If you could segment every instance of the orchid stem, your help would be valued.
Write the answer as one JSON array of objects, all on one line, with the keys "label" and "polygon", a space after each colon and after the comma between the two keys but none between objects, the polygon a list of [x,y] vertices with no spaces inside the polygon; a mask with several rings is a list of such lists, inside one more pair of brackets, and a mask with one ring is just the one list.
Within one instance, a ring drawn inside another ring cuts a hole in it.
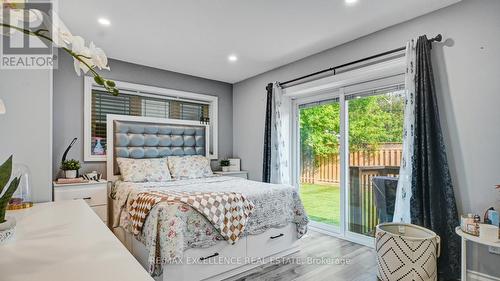
[{"label": "orchid stem", "polygon": [[[39,32],[48,32],[48,30],[44,29],[40,29],[33,32],[33,31],[14,26],[8,24],[2,23],[0,23],[0,27],[1,26],[13,29],[21,32],[28,35],[42,38],[54,43],[53,39],[48,36],[42,34]],[[91,59],[89,57],[82,55],[77,54],[71,50],[66,47],[60,47],[66,52],[77,60],[82,63],[90,70],[94,77],[98,77],[103,81],[107,81],[104,79],[85,61],[81,58]],[[114,87],[110,87],[105,84],[104,82],[104,86],[107,91],[113,94],[114,93],[113,91]]]}]

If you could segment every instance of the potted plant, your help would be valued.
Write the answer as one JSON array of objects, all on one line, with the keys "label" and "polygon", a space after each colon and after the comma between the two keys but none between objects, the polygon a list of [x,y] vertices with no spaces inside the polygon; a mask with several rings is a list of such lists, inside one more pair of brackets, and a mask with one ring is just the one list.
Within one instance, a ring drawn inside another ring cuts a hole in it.
[{"label": "potted plant", "polygon": [[74,159],[69,159],[71,160],[67,160],[63,161],[61,168],[64,171],[65,177],[69,179],[76,178],[77,174],[77,172],[80,168],[81,166],[79,161]]},{"label": "potted plant", "polygon": [[220,161],[220,165],[221,167],[223,172],[227,172],[229,171],[230,161],[228,160],[222,160]]},{"label": "potted plant", "polygon": [[[0,245],[13,240],[14,238],[16,222],[14,218],[10,217],[6,219],[6,212],[8,205],[20,182],[20,178],[15,178],[10,181],[12,170],[12,155],[0,166],[0,229]],[[7,186],[7,188],[4,192],[4,190]]]}]

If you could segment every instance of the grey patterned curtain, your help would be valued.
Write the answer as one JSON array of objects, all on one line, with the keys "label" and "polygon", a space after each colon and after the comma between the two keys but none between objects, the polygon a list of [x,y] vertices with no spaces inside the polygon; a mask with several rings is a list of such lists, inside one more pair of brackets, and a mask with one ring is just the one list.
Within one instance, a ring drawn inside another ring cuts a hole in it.
[{"label": "grey patterned curtain", "polygon": [[273,85],[272,83],[269,83],[266,88],[267,92],[266,110],[265,123],[264,142],[263,157],[263,172],[262,181],[269,183],[271,179],[271,145],[272,115]]},{"label": "grey patterned curtain", "polygon": [[414,152],[412,180],[411,215],[412,223],[431,229],[441,237],[441,256],[438,264],[439,280],[457,280],[460,272],[460,241],[454,230],[459,224],[457,209],[440,123],[431,59],[431,45],[426,36],[422,36],[417,41],[416,50],[415,129]]}]

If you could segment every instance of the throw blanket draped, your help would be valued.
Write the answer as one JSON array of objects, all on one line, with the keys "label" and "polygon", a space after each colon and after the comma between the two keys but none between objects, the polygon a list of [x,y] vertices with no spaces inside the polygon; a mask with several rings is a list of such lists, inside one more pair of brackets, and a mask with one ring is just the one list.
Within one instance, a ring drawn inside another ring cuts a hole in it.
[{"label": "throw blanket draped", "polygon": [[233,192],[178,192],[177,191],[159,191],[143,192],[138,194],[131,204],[130,212],[129,212],[132,224],[132,231],[134,235],[139,235],[149,213],[154,206],[161,202],[172,202],[183,203],[188,205],[201,214],[209,221],[225,240],[232,244],[239,240],[244,231],[247,221],[254,208],[254,204],[245,198],[242,194]]}]

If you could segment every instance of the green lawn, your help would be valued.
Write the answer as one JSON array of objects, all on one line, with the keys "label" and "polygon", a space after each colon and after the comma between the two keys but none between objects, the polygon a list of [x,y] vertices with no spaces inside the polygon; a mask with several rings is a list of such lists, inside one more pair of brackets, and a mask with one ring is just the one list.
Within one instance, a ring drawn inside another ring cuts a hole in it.
[{"label": "green lawn", "polygon": [[300,190],[301,198],[307,213],[310,219],[316,221],[336,225],[340,225],[340,190],[338,185],[312,184],[300,184]]}]

